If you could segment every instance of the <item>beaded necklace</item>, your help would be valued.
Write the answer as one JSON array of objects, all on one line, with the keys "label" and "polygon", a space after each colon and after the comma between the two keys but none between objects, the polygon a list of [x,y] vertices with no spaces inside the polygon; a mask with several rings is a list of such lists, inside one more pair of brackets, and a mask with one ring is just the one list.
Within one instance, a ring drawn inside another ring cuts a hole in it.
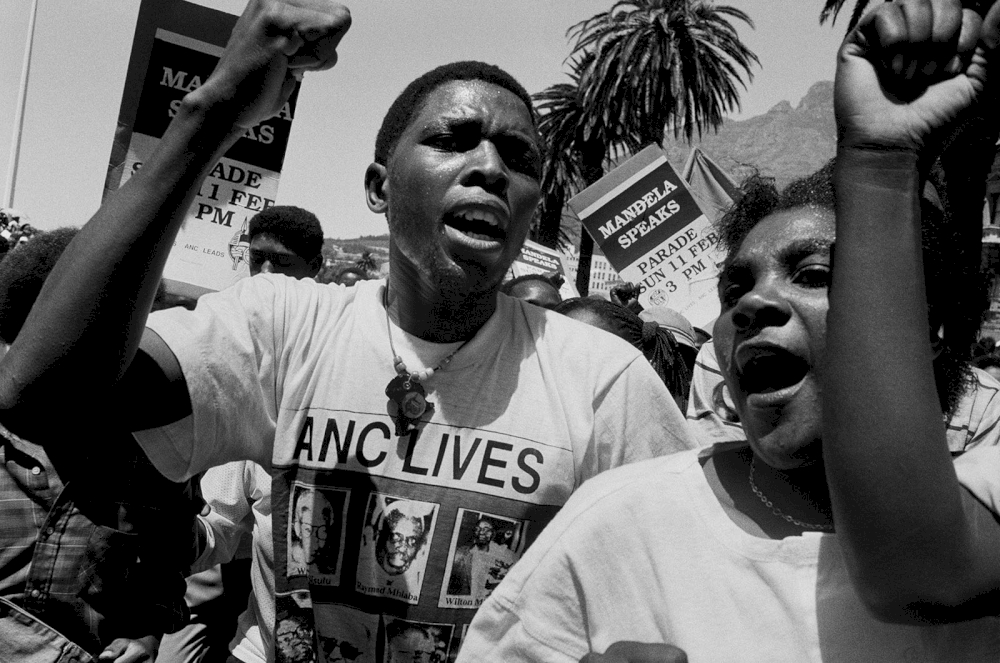
[{"label": "beaded necklace", "polygon": [[386,313],[388,339],[393,356],[393,365],[397,374],[387,385],[385,392],[389,399],[388,410],[395,423],[395,435],[400,436],[405,435],[415,428],[415,422],[426,413],[434,411],[434,404],[426,400],[426,391],[421,383],[429,379],[437,372],[443,369],[472,338],[465,340],[435,366],[421,371],[410,372],[405,363],[396,351],[393,344],[387,291],[387,285],[383,292],[383,301]]}]

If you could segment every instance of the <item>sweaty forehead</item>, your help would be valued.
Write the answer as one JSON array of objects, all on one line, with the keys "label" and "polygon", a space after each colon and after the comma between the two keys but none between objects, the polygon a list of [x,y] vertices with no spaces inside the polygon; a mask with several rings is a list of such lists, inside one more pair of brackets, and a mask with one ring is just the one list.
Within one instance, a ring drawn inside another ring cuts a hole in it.
[{"label": "sweaty forehead", "polygon": [[530,111],[522,100],[513,92],[495,84],[479,80],[453,80],[441,84],[428,94],[408,129],[420,130],[446,125],[477,123],[490,132],[519,133],[535,139],[535,130]]},{"label": "sweaty forehead", "polygon": [[832,210],[822,208],[800,207],[771,214],[760,221],[746,235],[737,250],[728,256],[727,265],[739,265],[752,259],[767,256],[781,258],[793,253],[829,251],[835,239],[835,218]]}]

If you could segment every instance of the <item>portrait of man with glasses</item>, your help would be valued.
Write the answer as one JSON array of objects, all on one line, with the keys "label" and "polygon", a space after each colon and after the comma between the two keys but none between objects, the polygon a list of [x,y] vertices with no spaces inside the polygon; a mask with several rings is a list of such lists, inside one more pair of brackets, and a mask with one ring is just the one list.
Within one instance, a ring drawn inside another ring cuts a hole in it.
[{"label": "portrait of man with glasses", "polygon": [[438,508],[437,504],[399,498],[373,493],[370,497],[359,556],[357,589],[365,594],[384,596],[413,604],[418,603],[427,560],[427,552]]},{"label": "portrait of man with glasses", "polygon": [[337,584],[339,579],[343,515],[347,492],[339,490],[325,490],[303,484],[294,484],[293,489],[288,536],[288,559],[287,568],[289,577],[307,575],[323,584]]}]

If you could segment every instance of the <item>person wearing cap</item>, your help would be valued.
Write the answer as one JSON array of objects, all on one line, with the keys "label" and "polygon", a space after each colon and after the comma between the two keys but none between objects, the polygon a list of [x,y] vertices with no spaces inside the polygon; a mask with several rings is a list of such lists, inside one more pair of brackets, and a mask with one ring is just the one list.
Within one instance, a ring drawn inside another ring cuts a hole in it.
[{"label": "person wearing cap", "polygon": [[663,306],[656,306],[645,309],[638,314],[643,321],[657,323],[659,327],[666,329],[672,335],[678,346],[678,351],[689,371],[693,370],[698,350],[694,328],[688,319],[673,309]]}]

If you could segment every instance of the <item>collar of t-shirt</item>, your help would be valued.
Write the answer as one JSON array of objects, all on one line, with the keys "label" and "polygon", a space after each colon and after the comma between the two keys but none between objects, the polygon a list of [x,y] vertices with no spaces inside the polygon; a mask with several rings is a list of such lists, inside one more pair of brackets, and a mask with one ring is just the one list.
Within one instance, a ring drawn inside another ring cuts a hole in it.
[{"label": "collar of t-shirt", "polygon": [[[408,371],[412,373],[436,367],[453,352],[458,351],[442,371],[457,370],[474,364],[491,345],[496,345],[500,340],[498,336],[503,319],[509,317],[509,302],[500,297],[497,308],[480,330],[463,347],[463,342],[441,343],[430,342],[408,333],[390,321],[392,341],[396,351],[406,365]],[[384,316],[384,308],[379,306]],[[387,353],[391,352],[387,346]]]}]

